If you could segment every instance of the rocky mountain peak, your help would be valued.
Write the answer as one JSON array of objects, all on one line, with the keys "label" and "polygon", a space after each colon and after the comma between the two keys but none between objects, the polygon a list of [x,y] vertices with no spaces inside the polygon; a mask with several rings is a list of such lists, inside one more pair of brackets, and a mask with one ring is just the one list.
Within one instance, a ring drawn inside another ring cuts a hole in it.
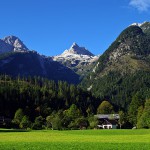
[{"label": "rocky mountain peak", "polygon": [[74,49],[79,48],[78,44],[74,42],[70,48],[70,49]]},{"label": "rocky mountain peak", "polygon": [[8,36],[3,39],[2,40],[6,43],[14,47],[14,51],[27,50],[28,50],[28,49],[18,37],[14,36]]},{"label": "rocky mountain peak", "polygon": [[12,35],[8,36],[7,36],[3,38],[3,41],[11,45],[13,45],[14,41],[15,41],[20,38],[17,37]]},{"label": "rocky mountain peak", "polygon": [[90,52],[89,53],[89,49],[88,51],[85,47],[81,47],[76,43],[74,42],[70,48],[70,49],[63,51],[65,52],[61,55],[68,53],[66,54],[73,54],[84,55],[93,56],[95,55]]},{"label": "rocky mountain peak", "polygon": [[95,56],[84,47],[80,47],[77,43],[74,42],[70,48],[66,50],[60,55],[54,56],[53,59],[55,61],[57,61],[70,68],[76,72],[77,73],[81,75],[86,74],[84,73],[88,72],[88,68],[92,67],[93,64],[98,60],[99,56]]}]

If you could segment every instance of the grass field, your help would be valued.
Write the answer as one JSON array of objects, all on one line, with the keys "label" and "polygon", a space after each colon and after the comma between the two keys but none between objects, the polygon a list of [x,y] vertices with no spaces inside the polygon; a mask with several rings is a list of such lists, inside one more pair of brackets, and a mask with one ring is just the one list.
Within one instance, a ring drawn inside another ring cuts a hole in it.
[{"label": "grass field", "polygon": [[62,131],[48,131],[50,130],[39,131],[21,132],[4,130],[0,130],[0,150],[131,150],[150,150],[150,130],[92,130]]}]

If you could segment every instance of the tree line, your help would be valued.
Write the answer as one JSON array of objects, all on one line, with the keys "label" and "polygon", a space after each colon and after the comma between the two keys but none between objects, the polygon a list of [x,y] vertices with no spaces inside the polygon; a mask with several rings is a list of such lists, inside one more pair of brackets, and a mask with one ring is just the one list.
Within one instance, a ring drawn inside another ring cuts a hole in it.
[{"label": "tree line", "polygon": [[[54,123],[58,118],[58,117],[62,119],[62,114],[64,117],[69,116],[68,119],[69,124],[64,126],[68,126],[71,122],[73,124],[72,120],[79,118],[83,119],[90,115],[94,115],[96,113],[96,109],[101,100],[92,96],[91,92],[84,91],[76,86],[72,84],[68,84],[67,82],[61,81],[56,82],[48,80],[49,79],[38,77],[27,77],[21,78],[20,76],[13,78],[7,75],[1,75],[0,78],[0,116],[4,116],[10,118],[14,118],[13,123],[14,127],[21,127],[20,123],[24,120],[29,120],[30,123],[37,122],[37,121],[45,123],[47,116],[52,116]],[[18,110],[21,111],[19,119],[15,119],[17,114],[18,114]],[[73,111],[71,116],[69,115],[70,109]],[[75,117],[76,110],[79,114]],[[37,128],[35,123],[33,128]]]},{"label": "tree line", "polygon": [[60,130],[65,129],[74,129],[93,128],[97,128],[98,120],[93,116],[96,114],[103,114],[118,113],[120,114],[120,118],[119,122],[122,128],[126,128],[136,126],[139,128],[150,128],[150,123],[148,120],[150,115],[149,108],[149,100],[146,101],[141,95],[140,93],[136,93],[136,94],[132,96],[132,100],[129,105],[129,109],[125,109],[120,107],[106,99],[97,98],[93,96],[90,92],[82,90],[81,88],[72,84],[71,85],[66,82],[62,81],[55,82],[44,78],[38,77],[33,78],[29,77],[20,78],[20,76],[13,78],[7,75],[0,75],[0,116],[4,116],[12,119],[12,123],[8,127],[28,129],[26,128],[39,129],[56,129]]}]

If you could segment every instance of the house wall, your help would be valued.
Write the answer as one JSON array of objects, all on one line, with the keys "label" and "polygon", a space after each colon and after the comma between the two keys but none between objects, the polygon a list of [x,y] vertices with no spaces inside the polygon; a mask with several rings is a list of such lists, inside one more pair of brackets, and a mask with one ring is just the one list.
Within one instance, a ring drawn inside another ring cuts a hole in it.
[{"label": "house wall", "polygon": [[112,129],[117,129],[116,125],[112,125]]},{"label": "house wall", "polygon": [[103,125],[103,129],[117,129],[116,125]]},{"label": "house wall", "polygon": [[103,129],[112,129],[112,125],[103,125]]}]

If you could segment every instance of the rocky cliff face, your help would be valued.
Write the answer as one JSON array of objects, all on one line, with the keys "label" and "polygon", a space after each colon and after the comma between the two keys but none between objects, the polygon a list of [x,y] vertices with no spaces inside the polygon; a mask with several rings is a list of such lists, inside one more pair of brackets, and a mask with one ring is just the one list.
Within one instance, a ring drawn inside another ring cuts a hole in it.
[{"label": "rocky cliff face", "polygon": [[18,51],[19,52],[20,51],[21,52],[29,50],[28,49],[18,37],[12,36],[8,36],[2,39],[0,39],[0,54],[8,52],[13,52]]}]

